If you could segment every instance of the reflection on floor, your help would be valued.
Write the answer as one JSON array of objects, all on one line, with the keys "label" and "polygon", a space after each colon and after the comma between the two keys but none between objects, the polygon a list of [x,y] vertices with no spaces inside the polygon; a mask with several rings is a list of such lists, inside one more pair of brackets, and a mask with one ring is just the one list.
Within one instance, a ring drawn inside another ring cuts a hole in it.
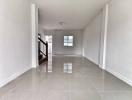
[{"label": "reflection on floor", "polygon": [[132,100],[132,87],[129,86],[123,82],[112,75],[98,68],[99,67],[86,59],[82,57],[70,57],[58,56],[54,56],[53,59],[51,57],[48,63],[45,63],[40,66],[36,69],[33,69],[27,72],[26,73],[4,87],[0,89],[0,100]]},{"label": "reflection on floor", "polygon": [[72,73],[72,63],[64,63],[64,73]]}]

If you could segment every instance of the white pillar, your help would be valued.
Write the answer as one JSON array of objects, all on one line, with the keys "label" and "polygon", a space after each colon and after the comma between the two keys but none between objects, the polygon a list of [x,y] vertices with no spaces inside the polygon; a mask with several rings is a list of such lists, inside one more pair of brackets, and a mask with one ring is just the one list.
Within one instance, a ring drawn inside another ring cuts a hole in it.
[{"label": "white pillar", "polygon": [[31,24],[32,28],[32,67],[35,68],[38,66],[38,9],[36,5],[37,4],[31,4],[31,22],[32,26]]},{"label": "white pillar", "polygon": [[100,39],[101,39],[100,42],[100,52],[99,65],[100,68],[105,69],[106,63],[106,53],[107,39],[107,35],[108,21],[108,16],[109,6],[107,3],[103,10],[103,16],[102,25],[102,29]]}]

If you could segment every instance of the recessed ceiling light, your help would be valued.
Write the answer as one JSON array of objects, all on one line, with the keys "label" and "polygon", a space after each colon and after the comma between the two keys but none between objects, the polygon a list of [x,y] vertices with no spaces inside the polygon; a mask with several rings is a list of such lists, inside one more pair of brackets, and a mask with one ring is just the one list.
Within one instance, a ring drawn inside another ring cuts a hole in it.
[{"label": "recessed ceiling light", "polygon": [[59,22],[59,23],[62,27],[65,23],[63,22]]}]

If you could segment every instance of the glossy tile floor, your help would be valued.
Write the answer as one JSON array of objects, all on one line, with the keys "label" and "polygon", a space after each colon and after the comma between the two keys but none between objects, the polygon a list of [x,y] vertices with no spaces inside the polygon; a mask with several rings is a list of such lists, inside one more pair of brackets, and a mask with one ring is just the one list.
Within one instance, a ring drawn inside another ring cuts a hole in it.
[{"label": "glossy tile floor", "polygon": [[4,87],[0,89],[0,100],[132,100],[132,87],[131,87],[123,82],[112,75],[98,68],[99,67],[86,59],[82,57],[74,57],[54,56],[53,59],[51,57],[48,63],[43,64],[36,69],[32,69],[21,76],[15,80]]}]

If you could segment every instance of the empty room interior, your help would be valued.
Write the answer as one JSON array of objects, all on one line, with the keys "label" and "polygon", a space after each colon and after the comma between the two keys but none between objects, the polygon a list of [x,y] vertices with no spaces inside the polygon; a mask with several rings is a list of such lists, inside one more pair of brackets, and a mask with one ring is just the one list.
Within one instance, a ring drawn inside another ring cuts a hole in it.
[{"label": "empty room interior", "polygon": [[0,100],[132,100],[132,12],[131,14],[132,6],[132,0],[0,0]]}]

